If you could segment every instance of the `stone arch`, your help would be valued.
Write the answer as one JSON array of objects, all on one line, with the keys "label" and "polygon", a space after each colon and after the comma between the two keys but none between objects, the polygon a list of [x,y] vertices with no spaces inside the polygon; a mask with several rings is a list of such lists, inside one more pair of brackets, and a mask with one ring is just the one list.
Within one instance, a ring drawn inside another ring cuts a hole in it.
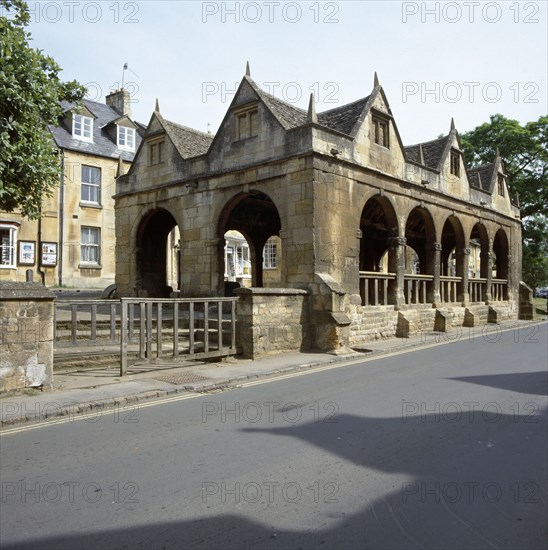
[{"label": "stone arch", "polygon": [[459,219],[454,215],[449,215],[446,219],[441,232],[441,263],[440,274],[443,276],[454,276],[463,277],[464,265],[462,253],[465,246],[465,239],[463,227]]},{"label": "stone arch", "polygon": [[495,264],[493,267],[496,274],[496,278],[507,280],[509,273],[509,243],[507,235],[503,228],[500,228],[495,235],[493,243],[493,251],[495,258]]},{"label": "stone arch", "polygon": [[[412,209],[407,218],[405,229],[406,244],[416,253],[419,263],[419,274],[423,274],[434,275],[434,246],[436,242],[436,234],[434,221],[432,216],[428,210],[421,205]],[[406,271],[411,274],[410,266],[406,266]]]},{"label": "stone arch", "polygon": [[478,221],[472,228],[470,235],[470,261],[469,269],[471,278],[483,278],[487,279],[489,266],[489,236],[485,225]]},{"label": "stone arch", "polygon": [[359,267],[360,271],[395,271],[395,267],[391,270],[389,258],[388,266],[381,266],[381,260],[390,247],[390,238],[398,236],[398,225],[397,216],[394,207],[391,202],[387,197],[379,195],[374,195],[367,200],[362,210],[360,220],[361,239],[360,246]]},{"label": "stone arch", "polygon": [[173,290],[167,283],[167,258],[168,236],[173,229],[178,226],[174,216],[166,208],[156,208],[144,213],[136,227],[135,237],[136,249],[136,289],[138,294],[150,297],[168,297]]},{"label": "stone arch", "polygon": [[231,198],[226,204],[220,214],[217,226],[219,278],[219,290],[224,292],[224,251],[225,241],[224,236],[227,231],[232,230],[238,231],[245,237],[250,249],[252,275],[252,286],[263,287],[263,263],[262,254],[265,243],[272,236],[279,236],[281,228],[281,223],[278,209],[270,197],[261,191],[251,190],[252,191],[239,193]]}]

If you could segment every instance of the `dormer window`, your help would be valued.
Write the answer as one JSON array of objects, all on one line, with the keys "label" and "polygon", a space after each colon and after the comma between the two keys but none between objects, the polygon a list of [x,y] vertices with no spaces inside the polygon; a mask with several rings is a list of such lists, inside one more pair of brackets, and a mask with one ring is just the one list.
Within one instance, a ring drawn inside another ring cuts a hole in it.
[{"label": "dormer window", "polygon": [[92,141],[93,123],[93,119],[89,117],[83,115],[73,114],[72,119],[73,124],[72,133],[73,137],[83,140],[88,141]]},{"label": "dormer window", "polygon": [[451,174],[457,176],[455,177],[460,177],[460,153],[454,150],[451,150],[450,155],[450,172]]},{"label": "dormer window", "polygon": [[259,121],[258,116],[258,110],[256,107],[236,114],[237,136],[238,140],[244,139],[258,135],[258,125]]},{"label": "dormer window", "polygon": [[375,143],[386,148],[390,148],[389,131],[389,121],[387,118],[374,114],[372,117],[372,121],[374,134],[373,138]]},{"label": "dormer window", "polygon": [[501,196],[505,196],[505,187],[504,176],[500,174],[498,174],[498,194]]},{"label": "dormer window", "polygon": [[135,130],[132,128],[122,126],[118,126],[118,132],[117,143],[120,148],[127,149],[133,151],[135,150]]}]

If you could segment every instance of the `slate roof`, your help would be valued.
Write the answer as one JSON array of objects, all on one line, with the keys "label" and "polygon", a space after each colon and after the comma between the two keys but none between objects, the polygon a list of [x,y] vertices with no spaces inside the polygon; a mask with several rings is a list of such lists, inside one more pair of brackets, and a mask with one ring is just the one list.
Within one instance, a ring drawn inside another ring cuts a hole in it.
[{"label": "slate roof", "polygon": [[307,111],[285,102],[282,100],[263,91],[256,87],[257,90],[264,102],[270,109],[285,129],[289,129],[304,125],[306,124],[307,115]]},{"label": "slate roof", "polygon": [[[362,113],[370,97],[368,96],[351,103],[317,114],[319,124],[348,135],[351,135],[355,125]],[[260,89],[258,85],[249,79],[253,85],[255,90],[260,97],[286,130],[305,125],[307,122],[307,111],[284,101]]]},{"label": "slate roof", "polygon": [[433,169],[438,169],[442,158],[443,153],[447,145],[448,140],[450,137],[450,133],[447,136],[423,143],[405,147],[406,158],[410,161],[419,163],[419,145],[421,145],[424,159],[424,165]]},{"label": "slate roof", "polygon": [[467,172],[469,182],[471,186],[482,189],[486,191],[490,191],[491,184],[493,177],[495,169],[495,162],[468,169]]},{"label": "slate roof", "polygon": [[[48,126],[57,147],[90,155],[117,159],[121,156],[123,160],[131,162],[134,158],[135,152],[129,151],[118,147],[115,141],[111,140],[106,128],[102,129],[110,123],[122,117],[117,111],[105,104],[84,99],[82,103],[95,117],[93,124],[93,142],[89,142],[74,138],[72,135],[72,128],[67,128],[62,122],[57,126]],[[136,123],[137,127],[135,138],[135,151],[139,147],[141,140],[142,125]],[[68,110],[75,105],[65,101],[60,103],[64,111]]]},{"label": "slate roof", "polygon": [[166,130],[170,136],[175,146],[183,158],[189,158],[205,154],[208,150],[214,138],[213,135],[201,132],[185,126],[183,126],[167,120],[162,117]]},{"label": "slate roof", "polygon": [[319,123],[332,129],[348,135],[351,135],[355,125],[369,101],[370,96],[366,97],[353,102],[318,114],[318,121]]}]

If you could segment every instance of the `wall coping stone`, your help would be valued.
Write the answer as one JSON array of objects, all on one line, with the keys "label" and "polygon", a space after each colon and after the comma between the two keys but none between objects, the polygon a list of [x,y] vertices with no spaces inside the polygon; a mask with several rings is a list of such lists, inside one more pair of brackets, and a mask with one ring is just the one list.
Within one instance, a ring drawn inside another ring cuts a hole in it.
[{"label": "wall coping stone", "polygon": [[273,295],[277,296],[290,295],[309,295],[310,291],[302,289],[286,288],[275,288],[253,287],[247,287],[245,288],[237,288],[232,292],[236,295]]},{"label": "wall coping stone", "polygon": [[5,281],[7,282],[0,282],[0,300],[6,301],[39,300],[54,300],[56,295],[40,283],[30,283]]}]

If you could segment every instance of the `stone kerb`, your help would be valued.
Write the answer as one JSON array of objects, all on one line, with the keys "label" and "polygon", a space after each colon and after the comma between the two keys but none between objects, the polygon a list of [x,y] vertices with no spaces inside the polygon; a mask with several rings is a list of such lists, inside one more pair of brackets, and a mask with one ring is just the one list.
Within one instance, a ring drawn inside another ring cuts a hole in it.
[{"label": "stone kerb", "polygon": [[53,370],[53,337],[54,295],[47,289],[38,283],[0,282],[0,393],[22,390],[26,388],[34,388],[51,389]]},{"label": "stone kerb", "polygon": [[234,295],[239,297],[237,305],[237,335],[238,343],[245,357],[253,359],[263,356],[277,353],[306,350],[310,348],[310,343],[308,311],[308,302],[309,292],[301,289],[267,288],[241,288],[234,290]]}]

